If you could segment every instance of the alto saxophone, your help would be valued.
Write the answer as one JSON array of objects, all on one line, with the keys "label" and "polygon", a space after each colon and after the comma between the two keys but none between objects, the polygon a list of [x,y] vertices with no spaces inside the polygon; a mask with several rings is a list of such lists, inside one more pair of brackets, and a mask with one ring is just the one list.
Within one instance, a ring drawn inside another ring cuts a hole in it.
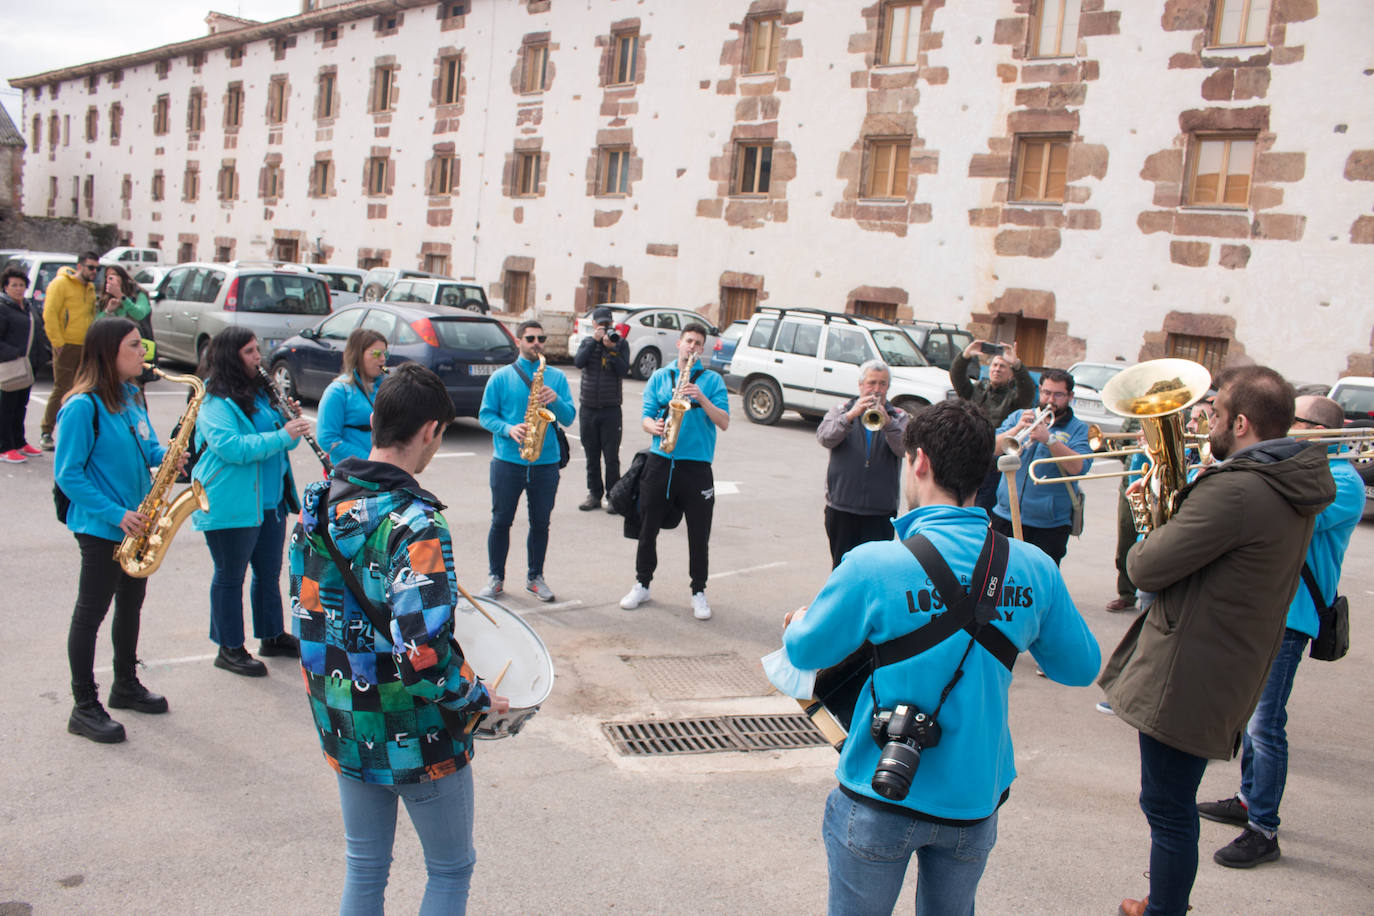
[{"label": "alto saxophone", "polygon": [[672,453],[675,449],[685,414],[693,406],[683,395],[683,389],[689,381],[691,370],[698,357],[697,353],[690,353],[687,359],[668,405],[668,414],[660,441],[660,450],[666,454]]},{"label": "alto saxophone", "polygon": [[158,569],[179,527],[196,510],[209,511],[208,499],[201,482],[193,480],[190,486],[169,501],[168,495],[176,480],[181,459],[191,442],[199,409],[205,396],[205,384],[195,375],[172,375],[150,366],[158,376],[168,381],[186,384],[192,388],[193,394],[180,421],[178,433],[171,441],[148,494],[136,510],[149,520],[145,535],[126,535],[115,551],[115,558],[125,573],[134,578],[148,578]]},{"label": "alto saxophone", "polygon": [[546,361],[544,355],[540,354],[538,367],[531,380],[529,398],[524,419],[526,429],[520,451],[521,460],[532,463],[538,459],[542,452],[548,425],[556,420],[553,413],[539,403],[539,395],[542,390]]}]

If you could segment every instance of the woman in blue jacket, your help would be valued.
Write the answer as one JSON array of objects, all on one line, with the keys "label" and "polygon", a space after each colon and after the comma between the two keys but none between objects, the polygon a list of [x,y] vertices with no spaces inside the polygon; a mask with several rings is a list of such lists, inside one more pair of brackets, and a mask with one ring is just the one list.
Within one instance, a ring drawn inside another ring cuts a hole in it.
[{"label": "woman in blue jacket", "polygon": [[344,347],[342,373],[326,389],[319,403],[317,440],[335,465],[346,458],[367,458],[371,451],[371,420],[376,386],[385,369],[388,353],[385,336],[374,330],[358,328],[350,334]]},{"label": "woman in blue jacket", "polygon": [[57,416],[54,481],[70,501],[65,522],[80,546],[81,560],[77,597],[69,630],[68,651],[75,704],[68,723],[68,731],[105,744],[125,741],[125,728],[110,717],[100,703],[93,668],[98,631],[113,599],[115,608],[112,626],[114,684],[109,696],[109,706],[154,714],[167,712],[167,699],[147,690],[138,680],[136,669],[140,614],[148,579],[127,576],[113,556],[125,535],[143,534],[150,519],[136,511],[151,489],[150,469],[161,465],[166,449],[154,433],[137,387],[131,383],[143,372],[143,351],[138,327],[126,318],[103,318],[91,323],[74,384]]},{"label": "woman in blue jacket", "polygon": [[211,339],[200,373],[206,381],[207,395],[197,419],[196,439],[200,455],[192,474],[205,488],[211,510],[192,514],[191,526],[204,533],[214,565],[210,596],[211,612],[210,638],[220,646],[214,665],[244,676],[265,676],[268,668],[244,647],[243,584],[248,567],[253,568],[250,593],[254,635],[261,640],[260,655],[298,657],[298,643],[284,628],[280,582],[287,514],[300,506],[287,454],[311,425],[304,417],[283,422],[267,395],[259,368],[262,359],[257,338],[248,328],[232,326]]}]

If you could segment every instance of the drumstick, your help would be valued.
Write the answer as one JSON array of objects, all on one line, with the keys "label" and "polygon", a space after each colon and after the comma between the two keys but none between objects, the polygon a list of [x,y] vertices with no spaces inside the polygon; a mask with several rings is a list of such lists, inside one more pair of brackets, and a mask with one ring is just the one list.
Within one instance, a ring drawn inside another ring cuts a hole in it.
[{"label": "drumstick", "polygon": [[500,673],[492,683],[488,687],[488,691],[493,691],[499,687],[499,685],[506,674],[513,660],[514,659],[508,659]]},{"label": "drumstick", "polygon": [[477,602],[475,598],[467,592],[465,588],[455,579],[454,584],[466,600],[476,609],[486,617],[493,626],[499,628],[500,624],[483,608]]}]

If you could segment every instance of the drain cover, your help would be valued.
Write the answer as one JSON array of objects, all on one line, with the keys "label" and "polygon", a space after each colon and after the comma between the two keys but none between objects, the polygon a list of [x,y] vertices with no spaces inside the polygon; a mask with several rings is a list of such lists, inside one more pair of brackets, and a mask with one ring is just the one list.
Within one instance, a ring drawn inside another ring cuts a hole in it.
[{"label": "drain cover", "polygon": [[622,755],[655,756],[694,754],[722,751],[751,751],[830,746],[804,713],[775,715],[731,716],[602,723],[602,730]]},{"label": "drain cover", "polygon": [[637,672],[653,695],[661,699],[703,699],[760,696],[769,692],[770,688],[757,662],[750,663],[732,652],[698,656],[621,656],[622,660]]}]

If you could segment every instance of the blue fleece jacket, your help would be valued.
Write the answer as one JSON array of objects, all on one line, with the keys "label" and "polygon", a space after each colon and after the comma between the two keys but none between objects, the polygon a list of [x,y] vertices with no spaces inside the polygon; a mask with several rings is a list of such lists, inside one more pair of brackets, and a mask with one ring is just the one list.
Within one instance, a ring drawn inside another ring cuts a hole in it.
[{"label": "blue fleece jacket", "polygon": [[[517,365],[532,382],[538,362],[520,358],[516,363],[497,370],[487,382],[479,412],[479,424],[494,435],[494,458],[516,464],[531,465],[557,464],[561,456],[553,429],[547,430],[541,453],[534,462],[526,462],[520,456],[520,445],[509,436],[509,430],[524,421],[531,388],[515,370]],[[570,426],[576,412],[566,375],[559,369],[546,365],[543,382],[557,397],[547,406],[561,426]]]},{"label": "blue fleece jacket", "polygon": [[[1336,598],[1344,556],[1353,532],[1362,518],[1366,499],[1363,481],[1347,459],[1330,462],[1332,476],[1336,484],[1336,498],[1317,518],[1305,559],[1315,578],[1326,602],[1331,603]],[[1319,621],[1315,603],[1306,585],[1301,583],[1288,610],[1286,626],[1315,638],[1319,631]]]},{"label": "blue fleece jacket", "polygon": [[[1017,485],[1022,524],[1042,528],[1066,526],[1072,523],[1073,501],[1068,487],[1078,485],[1053,482],[1037,484],[1029,479],[1029,465],[1037,459],[1053,457],[1048,444],[1030,439],[1020,455],[1021,466],[1017,473]],[[1092,465],[1091,450],[1088,443],[1088,425],[1074,415],[1070,409],[1064,419],[1055,422],[1050,428],[1050,438],[1064,443],[1075,452],[1085,456],[1080,473],[1087,473]],[[1006,480],[1004,475],[998,486],[998,502],[993,512],[1010,522],[1011,514]],[[1020,412],[1014,410],[996,430],[999,435],[1014,427],[1020,418]],[[1042,477],[1063,477],[1062,466],[1048,466]]]},{"label": "blue fleece jacket", "polygon": [[374,393],[365,392],[358,374],[354,372],[350,378],[340,377],[331,382],[320,399],[319,406],[316,439],[335,465],[349,457],[366,459],[371,451],[371,423]]},{"label": "blue fleece jacket", "polygon": [[[1016,775],[1008,720],[1008,693],[1012,673],[979,645],[974,646],[938,717],[943,734],[937,746],[924,752],[907,798],[899,804],[913,811],[944,819],[973,820],[991,815]],[[900,541],[864,543],[847,553],[802,617],[785,630],[784,643],[791,664],[803,669],[820,669],[835,665],[867,641],[878,644],[912,632],[937,617],[943,609],[920,564]],[[1056,567],[1039,549],[1012,539],[997,620],[990,622],[1022,650],[1029,650],[1048,678],[1077,687],[1091,684],[1099,669],[1101,649],[1077,610]],[[963,630],[919,655],[877,670],[874,686],[883,709],[904,701],[932,713],[970,640]],[[914,509],[894,521],[899,539],[919,532],[928,538],[966,588],[987,532],[987,517],[980,508],[939,505]],[[869,686],[865,683],[854,713],[855,728],[843,747],[836,776],[848,790],[884,803],[870,785],[881,750],[867,730],[874,707]]]},{"label": "blue fleece jacket", "polygon": [[[660,437],[653,437],[652,453],[674,460],[712,461],[718,429],[706,412],[696,403],[684,415],[675,450],[671,453],[664,453],[660,446]],[[649,378],[643,394],[643,417],[654,419],[666,416],[667,407],[678,381],[678,367],[675,361],[673,365],[659,369]],[[695,383],[705,397],[717,407],[729,413],[728,392],[719,374],[711,370],[702,369],[699,373],[694,367]]]},{"label": "blue fleece jacket", "polygon": [[[152,487],[149,469],[161,465],[167,447],[156,438],[137,387],[129,382],[123,386],[125,401],[122,409],[112,414],[96,394],[83,394],[70,398],[61,408],[56,419],[54,480],[71,501],[66,524],[72,532],[118,541],[125,536],[118,526],[127,511],[136,511]],[[95,415],[99,415],[99,432],[95,432]]]},{"label": "blue fleece jacket", "polygon": [[288,485],[296,492],[286,452],[297,447],[301,441],[287,433],[265,393],[259,392],[255,400],[252,418],[247,417],[232,400],[212,395],[205,397],[198,419],[195,438],[202,453],[191,475],[205,487],[210,510],[193,512],[191,520],[192,528],[201,531],[261,525],[264,508],[271,509],[279,505]]}]

